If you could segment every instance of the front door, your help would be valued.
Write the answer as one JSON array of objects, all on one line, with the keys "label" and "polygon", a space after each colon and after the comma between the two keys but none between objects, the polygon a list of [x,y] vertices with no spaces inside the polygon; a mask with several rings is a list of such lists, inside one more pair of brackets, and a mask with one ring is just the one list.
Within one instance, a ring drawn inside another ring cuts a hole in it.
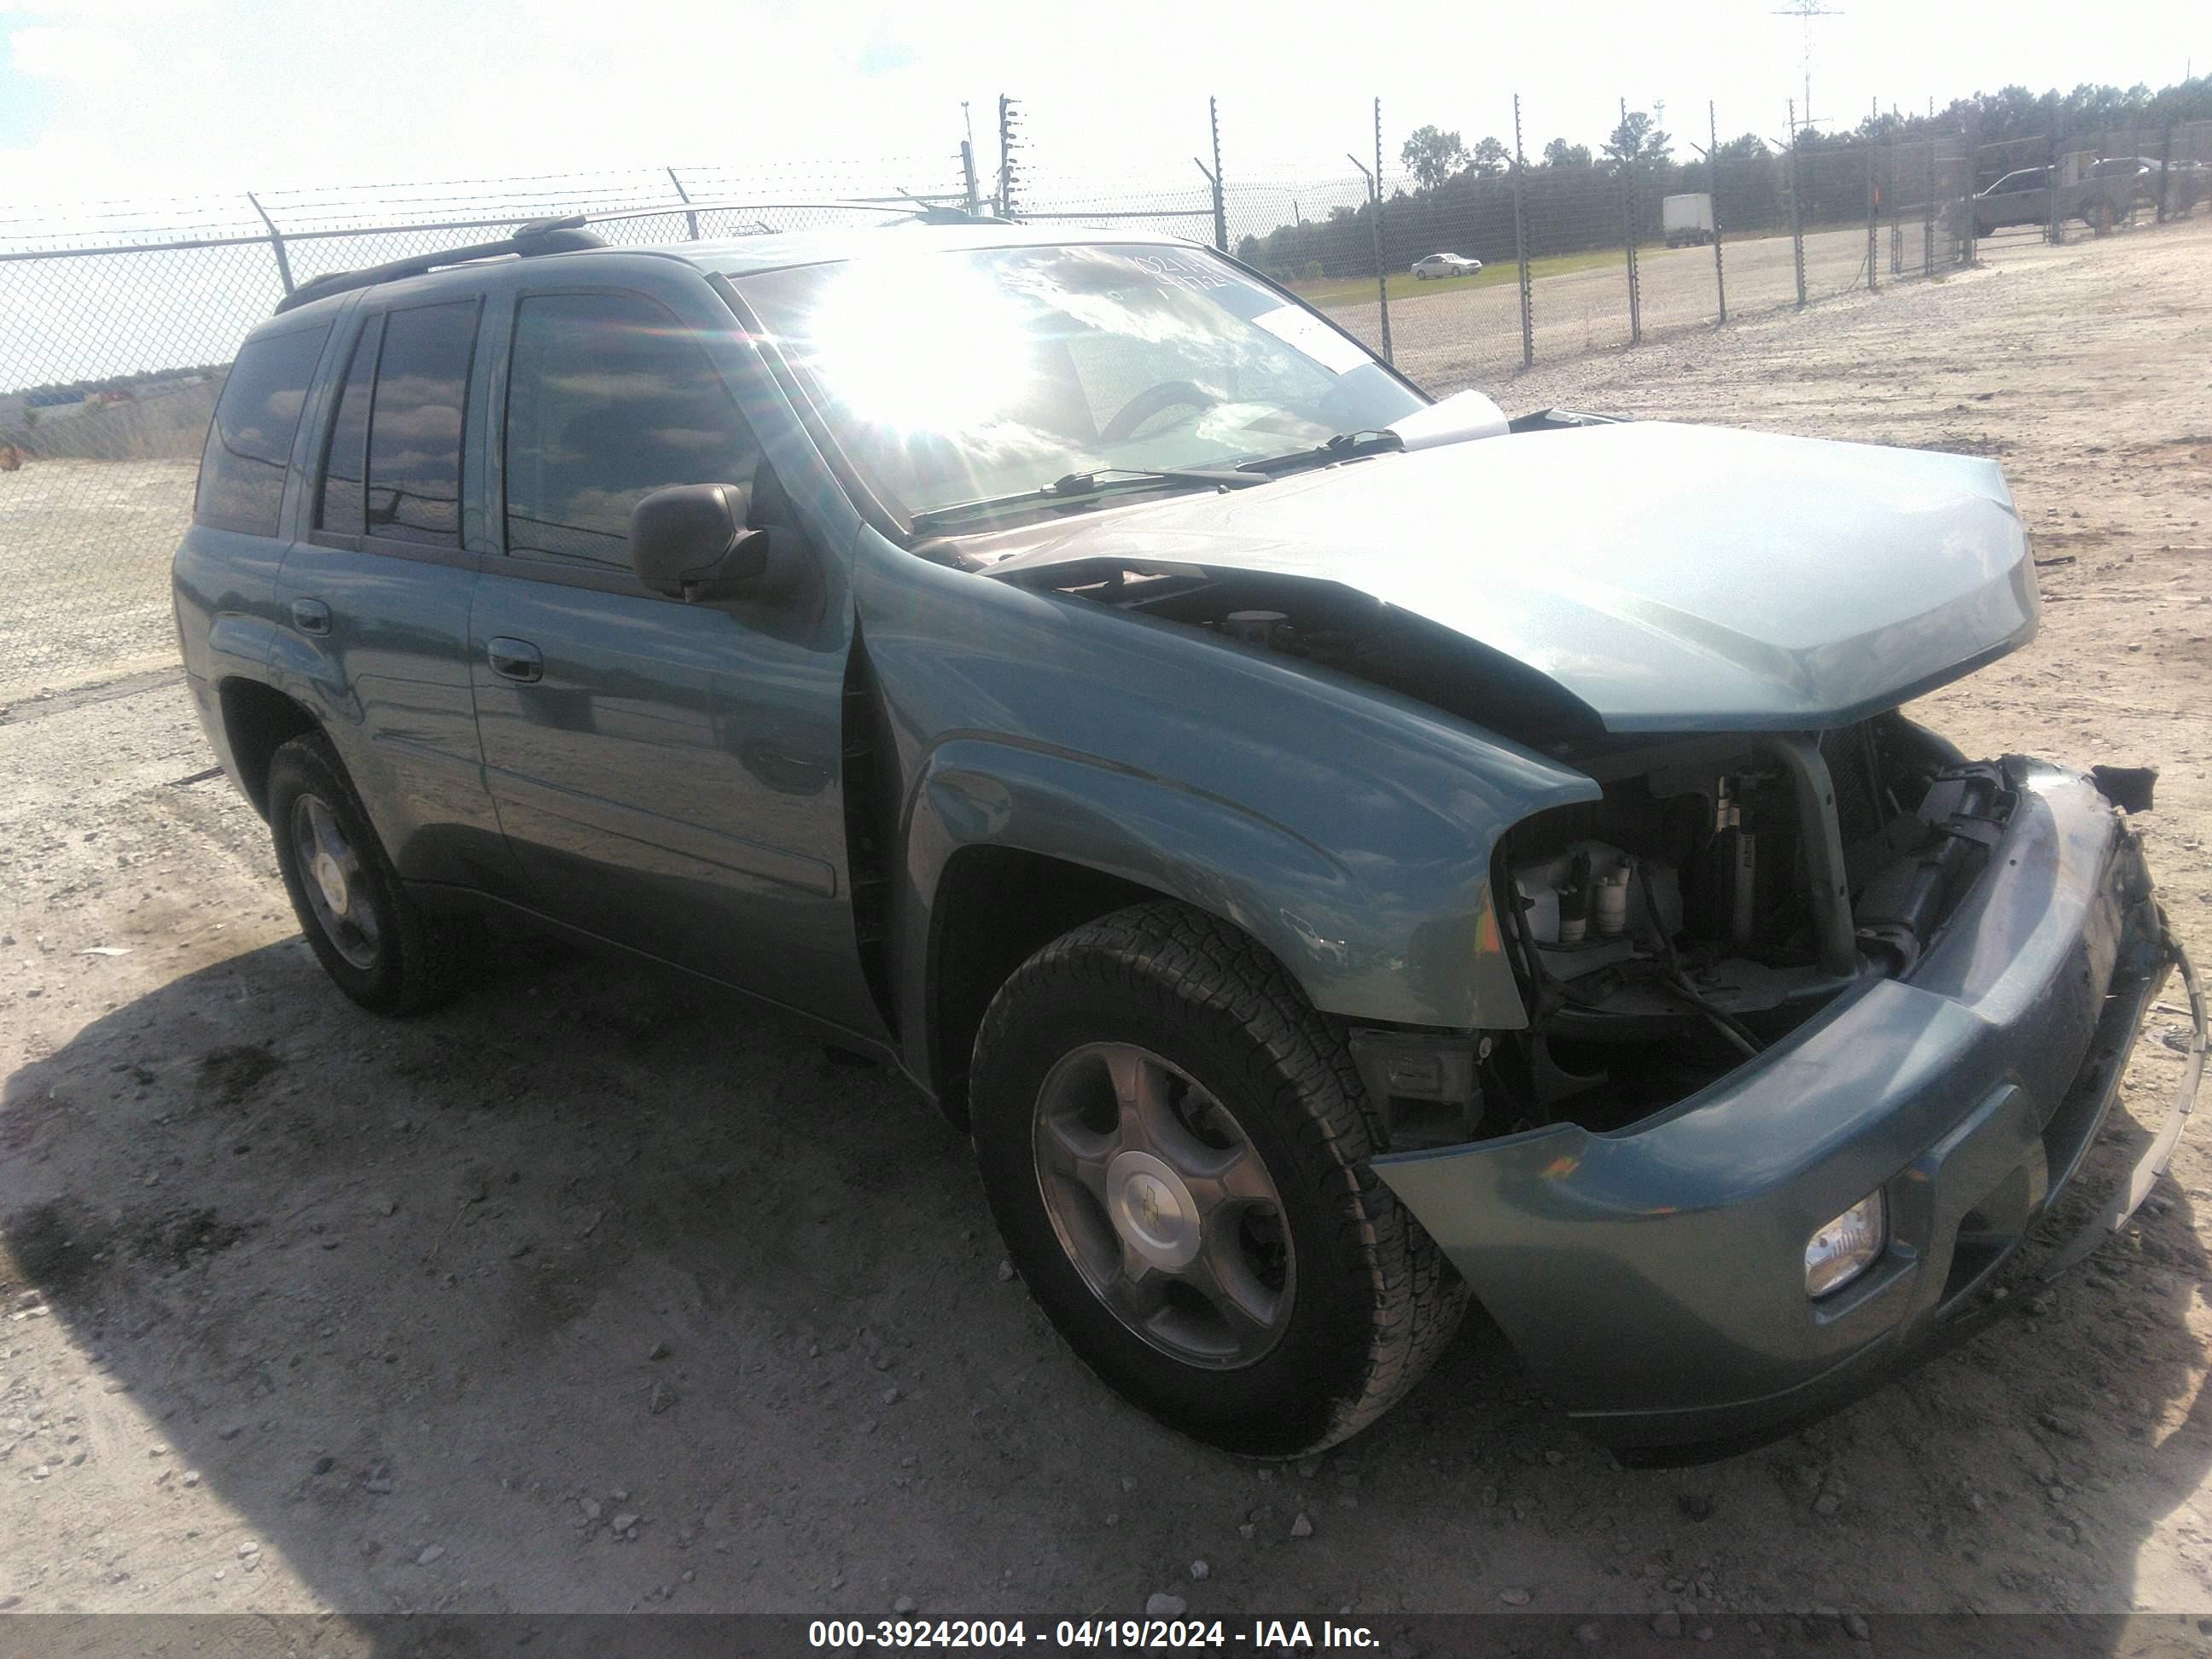
[{"label": "front door", "polygon": [[471,669],[488,781],[509,842],[533,883],[538,907],[561,921],[858,1030],[880,1030],[855,944],[844,848],[840,708],[853,619],[842,580],[765,600],[717,605],[688,604],[648,592],[632,573],[625,542],[629,510],[650,490],[684,483],[745,484],[770,514],[774,493],[736,399],[691,333],[655,301],[634,292],[525,290],[514,301],[502,439],[504,556],[486,562],[473,606]]}]

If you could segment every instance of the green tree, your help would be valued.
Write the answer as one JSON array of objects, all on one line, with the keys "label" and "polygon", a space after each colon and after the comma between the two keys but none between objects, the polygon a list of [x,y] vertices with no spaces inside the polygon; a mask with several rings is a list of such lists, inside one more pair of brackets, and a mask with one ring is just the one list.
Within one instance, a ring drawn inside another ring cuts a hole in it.
[{"label": "green tree", "polygon": [[1593,155],[1587,145],[1570,143],[1565,138],[1560,137],[1549,141],[1542,152],[1542,163],[1552,167],[1587,167],[1593,165]]},{"label": "green tree", "polygon": [[1720,144],[1715,153],[1714,183],[1717,207],[1723,229],[1739,231],[1774,228],[1786,218],[1781,163],[1762,137],[1755,132],[1747,132]]},{"label": "green tree", "polygon": [[1663,162],[1669,158],[1673,136],[1657,128],[1651,117],[1645,112],[1632,110],[1613,131],[1604,145],[1605,153],[1617,166],[1637,162]]},{"label": "green tree", "polygon": [[1443,131],[1433,125],[1425,125],[1412,132],[1401,149],[1401,163],[1412,173],[1421,188],[1434,189],[1468,164],[1470,159],[1458,131]]},{"label": "green tree", "polygon": [[1495,137],[1486,137],[1474,146],[1471,157],[1472,166],[1479,176],[1486,179],[1498,177],[1504,172],[1510,158],[1502,143]]}]

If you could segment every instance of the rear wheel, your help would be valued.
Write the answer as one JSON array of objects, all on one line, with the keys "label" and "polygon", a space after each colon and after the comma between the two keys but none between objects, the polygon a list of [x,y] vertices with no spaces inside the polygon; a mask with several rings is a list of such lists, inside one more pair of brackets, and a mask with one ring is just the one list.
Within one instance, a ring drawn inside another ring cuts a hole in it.
[{"label": "rear wheel", "polygon": [[1455,1328],[1467,1298],[1435,1246],[1370,1170],[1375,1139],[1345,1046],[1270,958],[1225,925],[1177,905],[1159,902],[1121,912],[1065,935],[1019,968],[995,997],[976,1041],[970,1120],[988,1197],[1013,1263],[1065,1339],[1104,1381],[1174,1428],[1227,1449],[1259,1455],[1294,1456],[1346,1437],[1381,1414],[1421,1376]]},{"label": "rear wheel", "polygon": [[370,824],[349,779],[326,738],[318,732],[283,743],[270,758],[267,802],[277,861],[302,933],[331,979],[352,1000],[375,1012],[397,1016],[421,1012],[448,998],[468,975],[477,930],[472,919],[427,913],[410,897]]}]

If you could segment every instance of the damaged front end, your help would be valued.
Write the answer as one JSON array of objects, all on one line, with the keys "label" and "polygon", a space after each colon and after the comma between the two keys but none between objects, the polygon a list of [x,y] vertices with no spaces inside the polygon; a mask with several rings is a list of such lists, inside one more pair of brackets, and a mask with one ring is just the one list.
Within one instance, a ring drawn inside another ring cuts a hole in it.
[{"label": "damaged front end", "polygon": [[1493,860],[1503,930],[1530,1010],[1528,1025],[1493,1042],[1488,1069],[1497,1102],[1484,1113],[1492,1131],[1570,1120],[1599,1130],[1624,1127],[1688,1097],[1787,1036],[1866,979],[1908,975],[1986,866],[2017,799],[2000,764],[1966,762],[1935,736],[1893,713],[1822,733],[1718,736],[1571,744],[1561,757],[1601,783],[1601,799],[1538,814],[1502,837]]},{"label": "damaged front end", "polygon": [[[1420,1102],[1413,1048],[1458,1041],[1371,1033],[1358,1045],[1400,1139],[1376,1168],[1442,1245],[1538,1378],[1588,1431],[1628,1453],[1666,1461],[1717,1455],[1770,1437],[1874,1386],[1972,1319],[1980,1291],[2077,1172],[2110,1111],[2145,1013],[2180,957],[2124,811],[2090,778],[2020,756],[1974,763],[1894,714],[1814,737],[1682,741],[1587,757],[1603,799],[1532,817],[1500,843],[1501,890],[1514,894],[1508,933],[1530,1008],[1527,1027],[1474,1036],[1462,1100]],[[2195,1048],[2168,1121],[2059,1266],[2120,1228],[2166,1164],[2192,1102],[2206,1035],[2194,981]]]},{"label": "damaged front end", "polygon": [[[1161,505],[1005,548],[994,575],[1088,603],[1445,715],[1588,784],[1582,798],[1502,820],[1469,805],[1473,857],[1486,859],[1494,943],[1520,995],[1474,1030],[1346,1024],[1389,1148],[1374,1167],[1449,1256],[1537,1379],[1594,1436],[1643,1456],[1701,1456],[1769,1437],[1840,1403],[1962,1328],[1979,1291],[2074,1177],[2110,1110],[2145,1013],[2179,957],[2127,815],[2149,808],[2148,775],[2106,768],[2089,776],[2019,756],[1972,762],[1898,710],[2033,638],[2039,612],[2025,531],[1996,467],[1966,458],[1658,425],[1566,426],[1332,468],[1333,476]],[[2087,1237],[2117,1230],[2171,1154],[2203,1063],[2205,1022],[2192,984],[2198,1036],[2173,1114]],[[1482,534],[1437,532],[1478,501]]]}]

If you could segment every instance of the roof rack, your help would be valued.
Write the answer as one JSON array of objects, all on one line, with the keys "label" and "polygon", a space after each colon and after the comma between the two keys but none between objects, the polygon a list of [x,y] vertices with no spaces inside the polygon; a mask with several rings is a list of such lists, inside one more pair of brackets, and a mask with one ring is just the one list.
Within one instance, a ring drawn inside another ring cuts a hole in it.
[{"label": "roof rack", "polygon": [[277,304],[276,314],[329,296],[475,260],[512,255],[527,257],[605,246],[605,240],[585,228],[586,216],[580,214],[538,220],[520,226],[509,236],[492,241],[447,249],[355,270],[328,273],[300,286]]},{"label": "roof rack", "polygon": [[588,224],[646,217],[692,215],[717,211],[769,211],[796,209],[865,211],[902,217],[905,222],[932,225],[1003,224],[1013,222],[988,213],[969,214],[964,209],[909,198],[902,200],[757,201],[706,201],[544,218],[520,226],[506,238],[318,276],[288,294],[275,308],[278,314],[324,298],[472,261],[509,256],[526,258],[606,246],[605,240],[586,228]]},{"label": "roof rack", "polygon": [[945,225],[1012,223],[988,213],[969,214],[963,208],[909,196],[894,198],[851,198],[812,200],[763,199],[698,200],[676,204],[640,206],[575,216],[574,223],[599,223],[638,218],[692,216],[712,212],[765,212],[799,210],[866,212],[902,219],[909,222]]}]

